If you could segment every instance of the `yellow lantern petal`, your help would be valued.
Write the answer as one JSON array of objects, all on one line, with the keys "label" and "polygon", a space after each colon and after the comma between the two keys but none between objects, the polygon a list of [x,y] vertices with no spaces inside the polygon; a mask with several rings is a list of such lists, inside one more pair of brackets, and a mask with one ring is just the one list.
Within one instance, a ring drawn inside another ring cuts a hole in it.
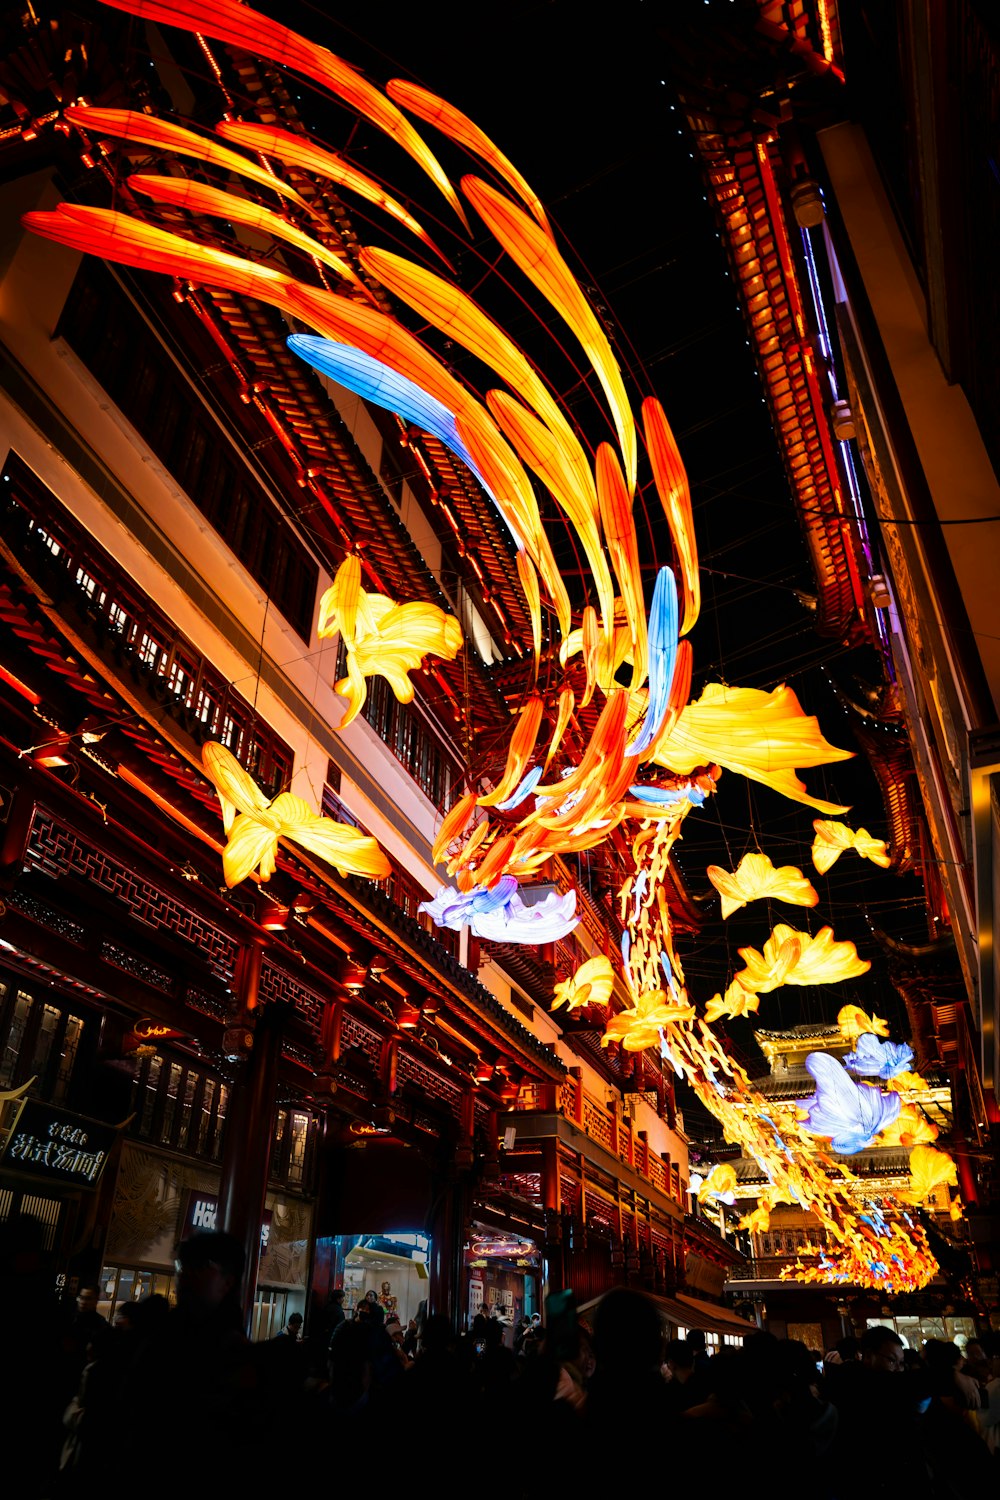
[{"label": "yellow lantern petal", "polygon": [[237,811],[244,814],[260,813],[269,807],[269,800],[228,749],[218,742],[208,741],[202,746],[202,764],[206,775],[216,788],[222,807],[224,830],[229,834]]},{"label": "yellow lantern petal", "polygon": [[245,879],[259,866],[261,880],[266,882],[274,872],[277,846],[277,833],[250,815],[240,814],[233,823],[227,844],[223,852],[223,868],[226,885],[231,888]]},{"label": "yellow lantern petal", "polygon": [[871,967],[870,962],[860,958],[853,942],[835,940],[831,927],[823,927],[815,936],[799,933],[785,924],[777,924],[768,940],[764,950],[765,959],[772,958],[790,941],[797,940],[801,946],[798,957],[786,974],[784,983],[799,985],[834,983],[866,973]]},{"label": "yellow lantern petal", "polygon": [[733,875],[714,865],[707,867],[708,878],[720,893],[723,920],[753,900],[768,898],[778,899],[796,905],[811,907],[817,904],[819,895],[797,867],[785,866],[776,869],[766,854],[746,853]]},{"label": "yellow lantern petal", "polygon": [[859,855],[884,868],[891,866],[891,859],[884,841],[875,839],[863,828],[854,831],[841,822],[821,820],[816,820],[813,825],[815,833],[812,855],[814,865],[820,873],[826,873],[846,849],[854,848]]},{"label": "yellow lantern petal", "polygon": [[297,819],[294,824],[283,831],[283,835],[335,867],[341,875],[356,875],[375,880],[386,879],[392,872],[391,864],[374,838],[353,827],[310,812],[306,817]]},{"label": "yellow lantern petal", "polygon": [[784,684],[770,692],[709,683],[698,700],[682,709],[669,735],[656,743],[654,762],[682,775],[712,762],[773,788],[784,796],[828,812],[842,812],[846,808],[811,797],[795,774],[795,768],[815,766],[852,757],[853,752],[839,750],[824,739],[816,719],[804,714],[793,691]]},{"label": "yellow lantern petal", "polygon": [[909,1202],[919,1205],[934,1194],[940,1186],[957,1186],[957,1166],[953,1159],[946,1153],[928,1144],[917,1144],[910,1153],[911,1190],[904,1195]]},{"label": "yellow lantern petal", "polygon": [[614,973],[610,959],[602,955],[585,961],[569,979],[554,986],[553,1012],[564,1004],[570,1013],[592,1003],[603,1006],[609,1003],[613,987]]},{"label": "yellow lantern petal", "polygon": [[850,1041],[857,1041],[861,1035],[870,1034],[885,1038],[889,1036],[888,1022],[874,1015],[870,1017],[858,1006],[852,1004],[843,1007],[837,1014],[837,1024],[843,1037]]}]

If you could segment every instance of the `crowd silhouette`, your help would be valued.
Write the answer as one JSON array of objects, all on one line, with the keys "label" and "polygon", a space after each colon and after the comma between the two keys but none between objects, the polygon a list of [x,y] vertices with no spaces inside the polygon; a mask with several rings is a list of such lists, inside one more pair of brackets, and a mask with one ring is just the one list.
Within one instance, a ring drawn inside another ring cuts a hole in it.
[{"label": "crowd silhouette", "polygon": [[965,1350],[936,1339],[914,1352],[889,1327],[874,1327],[824,1353],[761,1331],[708,1357],[703,1334],[669,1341],[655,1301],[630,1288],[610,1291],[587,1323],[577,1318],[571,1292],[549,1297],[545,1320],[524,1319],[510,1347],[502,1322],[479,1314],[461,1336],[443,1314],[422,1316],[405,1327],[371,1298],[347,1314],[339,1292],[312,1330],[291,1318],[277,1338],[252,1345],[244,1335],[241,1308],[242,1248],[226,1234],[201,1234],[179,1245],[176,1306],[157,1296],[119,1307],[112,1327],[98,1314],[94,1290],[83,1287],[69,1313],[52,1303],[17,1299],[13,1324],[21,1333],[20,1358],[5,1365],[6,1475],[21,1480],[15,1493],[65,1500],[94,1496],[167,1497],[194,1483],[210,1495],[263,1484],[347,1483],[420,1497],[465,1494],[519,1500],[589,1492],[605,1484],[689,1488],[704,1497],[795,1485],[830,1500],[883,1495],[979,1500],[995,1492],[1000,1471],[1000,1346],[971,1340]]}]

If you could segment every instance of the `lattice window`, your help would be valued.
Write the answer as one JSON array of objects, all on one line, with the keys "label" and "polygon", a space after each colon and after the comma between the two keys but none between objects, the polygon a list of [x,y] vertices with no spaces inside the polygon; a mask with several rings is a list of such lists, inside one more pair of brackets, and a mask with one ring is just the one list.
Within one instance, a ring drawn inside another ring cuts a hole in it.
[{"label": "lattice window", "polygon": [[26,869],[36,868],[55,878],[69,874],[85,880],[124,903],[133,920],[153,929],[161,928],[197,948],[204,956],[215,974],[228,985],[235,970],[236,946],[224,933],[99,849],[84,843],[75,832],[42,809],[35,809],[26,858]]},{"label": "lattice window", "polygon": [[427,1099],[438,1099],[444,1103],[451,1113],[457,1116],[460,1109],[461,1091],[447,1079],[433,1072],[408,1053],[401,1053],[398,1060],[397,1079],[399,1086],[408,1083],[414,1085]]},{"label": "lattice window", "polygon": [[382,1039],[378,1033],[351,1015],[344,1015],[341,1032],[341,1043],[344,1054],[353,1049],[359,1049],[368,1060],[374,1070],[378,1069],[382,1045]]},{"label": "lattice window", "polygon": [[259,984],[259,994],[264,1001],[290,1004],[315,1037],[319,1036],[326,1002],[319,994],[301,981],[268,960],[262,966]]}]

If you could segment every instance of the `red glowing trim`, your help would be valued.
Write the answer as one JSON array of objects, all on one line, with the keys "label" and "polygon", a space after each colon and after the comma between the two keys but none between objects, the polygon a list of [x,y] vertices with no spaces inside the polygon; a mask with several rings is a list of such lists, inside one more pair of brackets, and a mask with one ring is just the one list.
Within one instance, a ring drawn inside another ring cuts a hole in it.
[{"label": "red glowing trim", "polygon": [[14,674],[0,664],[0,681],[4,682],[33,706],[38,706],[42,701],[41,697]]}]

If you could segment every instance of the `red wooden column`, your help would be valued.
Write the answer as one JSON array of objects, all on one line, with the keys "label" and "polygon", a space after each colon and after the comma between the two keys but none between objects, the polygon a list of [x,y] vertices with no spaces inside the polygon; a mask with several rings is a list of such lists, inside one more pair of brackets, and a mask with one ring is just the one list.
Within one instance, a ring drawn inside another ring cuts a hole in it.
[{"label": "red wooden column", "polygon": [[558,1141],[554,1136],[542,1140],[541,1188],[546,1230],[546,1242],[545,1251],[548,1268],[548,1292],[562,1291],[565,1279],[564,1254],[561,1215],[561,1189]]},{"label": "red wooden column", "polygon": [[260,943],[249,943],[242,951],[237,977],[237,1012],[250,1044],[231,1091],[221,1171],[218,1225],[243,1243],[246,1260],[243,1293],[244,1314],[248,1325],[252,1311],[260,1258],[261,1228],[264,1214],[274,1122],[274,1107],[284,1008],[277,1005],[258,1006],[258,989],[263,953]]}]

